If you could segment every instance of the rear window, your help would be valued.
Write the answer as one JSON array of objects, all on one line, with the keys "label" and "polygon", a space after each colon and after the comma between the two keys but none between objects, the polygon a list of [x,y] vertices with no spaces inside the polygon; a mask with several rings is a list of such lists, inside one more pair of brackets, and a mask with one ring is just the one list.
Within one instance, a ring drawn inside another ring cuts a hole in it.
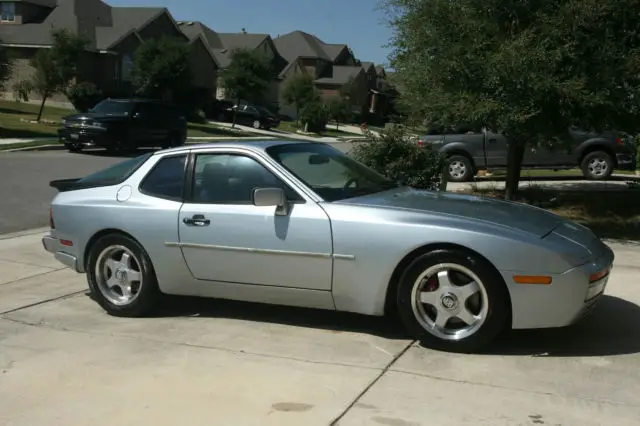
[{"label": "rear window", "polygon": [[128,159],[97,172],[80,179],[75,183],[82,185],[114,185],[123,182],[151,157],[152,153],[148,153],[143,155]]}]

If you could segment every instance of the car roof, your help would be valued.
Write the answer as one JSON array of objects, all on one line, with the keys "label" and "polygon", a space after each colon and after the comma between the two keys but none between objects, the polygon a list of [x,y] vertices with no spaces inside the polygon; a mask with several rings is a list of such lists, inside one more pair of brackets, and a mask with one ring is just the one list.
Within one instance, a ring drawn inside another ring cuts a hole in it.
[{"label": "car roof", "polygon": [[326,145],[325,143],[321,142],[297,140],[229,140],[210,143],[196,144],[188,145],[156,151],[153,155],[162,154],[169,152],[174,152],[183,151],[187,149],[192,150],[204,150],[214,148],[247,148],[256,151],[264,151],[268,148],[274,146],[292,144],[305,144]]}]

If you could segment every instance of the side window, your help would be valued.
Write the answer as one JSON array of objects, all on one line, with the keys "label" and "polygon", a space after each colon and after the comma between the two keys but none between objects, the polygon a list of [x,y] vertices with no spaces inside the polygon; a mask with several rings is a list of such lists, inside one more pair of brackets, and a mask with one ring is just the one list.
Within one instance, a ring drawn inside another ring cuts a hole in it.
[{"label": "side window", "polygon": [[241,155],[219,154],[204,154],[196,156],[192,202],[196,203],[217,204],[251,204],[253,191],[257,188],[277,187],[283,189],[288,200],[295,202],[304,201],[296,192],[283,182],[257,161],[249,157]]},{"label": "side window", "polygon": [[140,186],[140,191],[145,194],[151,196],[170,200],[181,201],[183,196],[185,170],[186,154],[162,158],[146,176]]},{"label": "side window", "polygon": [[335,180],[336,176],[343,176],[345,173],[346,167],[331,157],[327,157],[321,162],[314,162],[314,158],[318,158],[318,154],[307,152],[294,152],[279,156],[281,164],[290,170],[295,170],[298,177],[311,187],[334,188],[343,188],[346,180],[350,176],[344,176],[344,179]]}]

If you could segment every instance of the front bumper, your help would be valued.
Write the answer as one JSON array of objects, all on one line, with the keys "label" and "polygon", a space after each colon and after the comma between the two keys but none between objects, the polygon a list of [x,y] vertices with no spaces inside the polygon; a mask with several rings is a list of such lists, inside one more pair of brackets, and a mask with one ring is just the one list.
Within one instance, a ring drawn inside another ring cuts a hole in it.
[{"label": "front bumper", "polygon": [[56,259],[66,266],[79,273],[84,272],[84,269],[76,256],[65,251],[67,247],[63,245],[59,239],[51,235],[47,235],[42,238],[42,244],[46,251],[53,254]]},{"label": "front bumper", "polygon": [[62,127],[58,129],[59,142],[69,146],[74,146],[86,148],[95,147],[106,147],[111,145],[111,141],[107,134],[106,130],[89,129],[85,128]]},{"label": "front bumper", "polygon": [[[510,287],[513,317],[512,328],[517,329],[551,328],[568,326],[578,321],[593,310],[605,292],[613,264],[614,255],[611,249],[603,244],[604,250],[596,259],[585,264],[571,269],[561,274],[553,275],[551,285],[529,285],[515,284]],[[590,276],[608,269],[609,273],[590,283]],[[504,277],[512,282],[512,274],[503,273]]]}]

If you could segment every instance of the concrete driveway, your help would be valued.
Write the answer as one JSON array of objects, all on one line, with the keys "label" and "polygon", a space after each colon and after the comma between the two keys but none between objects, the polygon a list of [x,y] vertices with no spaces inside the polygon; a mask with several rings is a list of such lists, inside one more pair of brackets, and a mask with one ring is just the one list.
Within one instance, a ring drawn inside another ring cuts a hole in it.
[{"label": "concrete driveway", "polygon": [[0,237],[0,422],[4,425],[228,425],[485,425],[637,425],[640,414],[640,291],[637,278],[640,246],[613,244],[618,259],[606,296],[590,318],[570,329],[511,333],[485,355],[454,355],[425,349],[405,337],[399,328],[382,319],[319,311],[221,301],[172,298],[161,318],[124,319],[107,316],[85,293],[85,278],[63,268],[40,248],[41,230],[29,235]]}]

